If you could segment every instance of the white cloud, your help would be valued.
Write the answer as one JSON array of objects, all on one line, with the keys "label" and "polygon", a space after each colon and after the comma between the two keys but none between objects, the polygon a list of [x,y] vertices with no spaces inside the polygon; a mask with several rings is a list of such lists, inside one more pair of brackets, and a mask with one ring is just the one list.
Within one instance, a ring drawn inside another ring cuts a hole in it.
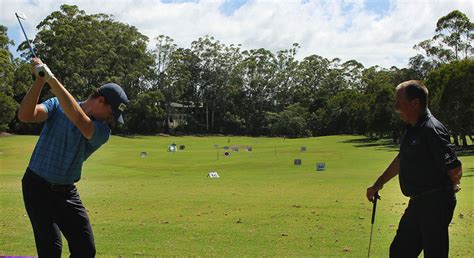
[{"label": "white cloud", "polygon": [[[205,35],[211,35],[225,44],[242,44],[242,48],[265,48],[274,51],[291,47],[292,43],[297,42],[301,45],[299,57],[317,54],[331,59],[337,57],[343,60],[356,59],[366,66],[379,65],[386,67],[396,66],[403,67],[407,65],[408,59],[417,53],[412,49],[414,44],[433,36],[437,20],[454,9],[458,9],[465,13],[473,20],[474,3],[470,0],[392,0],[388,11],[379,13],[364,8],[364,0],[349,0],[313,1],[306,2],[299,0],[281,1],[259,0],[250,0],[229,16],[224,15],[219,8],[225,0],[204,0],[196,2],[166,4],[156,0],[115,0],[94,1],[90,0],[68,0],[61,3],[75,4],[88,13],[101,13],[113,14],[116,20],[136,26],[138,30],[152,39],[161,34],[171,36],[180,47],[190,47],[191,42]],[[59,9],[60,3],[54,0],[0,0],[1,17],[0,22],[16,33],[21,33],[13,12],[18,10],[23,11],[29,18],[24,24],[31,38],[35,31],[34,27],[51,12]],[[155,43],[151,41],[150,48]]]}]

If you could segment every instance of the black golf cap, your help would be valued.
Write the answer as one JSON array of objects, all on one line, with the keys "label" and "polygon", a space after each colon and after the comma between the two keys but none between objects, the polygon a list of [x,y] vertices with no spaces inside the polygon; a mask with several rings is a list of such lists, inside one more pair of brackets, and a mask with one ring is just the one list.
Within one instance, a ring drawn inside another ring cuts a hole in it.
[{"label": "black golf cap", "polygon": [[103,85],[98,89],[98,93],[106,99],[107,103],[111,105],[114,116],[116,121],[123,124],[124,122],[123,118],[122,113],[126,108],[129,101],[126,94],[122,88],[118,85],[114,83],[108,83]]}]

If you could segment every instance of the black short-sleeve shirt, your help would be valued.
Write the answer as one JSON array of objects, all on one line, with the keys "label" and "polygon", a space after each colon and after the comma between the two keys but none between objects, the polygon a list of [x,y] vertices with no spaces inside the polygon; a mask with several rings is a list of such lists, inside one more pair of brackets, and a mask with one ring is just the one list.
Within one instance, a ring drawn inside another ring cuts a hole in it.
[{"label": "black short-sleeve shirt", "polygon": [[415,126],[407,125],[406,129],[402,137],[399,156],[400,162],[399,180],[401,189],[404,195],[409,196],[413,196],[452,184],[447,173],[451,169],[462,166],[456,155],[450,142],[450,137],[447,130],[442,123],[437,120],[428,109],[420,118],[418,122]]}]

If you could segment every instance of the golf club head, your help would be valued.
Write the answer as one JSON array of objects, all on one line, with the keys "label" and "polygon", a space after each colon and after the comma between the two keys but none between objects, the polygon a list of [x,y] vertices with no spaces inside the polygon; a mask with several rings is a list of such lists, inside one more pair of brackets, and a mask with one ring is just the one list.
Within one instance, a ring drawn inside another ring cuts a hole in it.
[{"label": "golf club head", "polygon": [[20,12],[16,12],[15,15],[17,18],[24,35],[29,48],[33,56],[33,57],[37,57],[37,56],[32,46],[24,29],[22,24],[21,20],[26,20],[26,15],[24,13]]},{"label": "golf club head", "polygon": [[24,20],[26,20],[26,15],[22,12],[16,12],[15,14],[17,18]]}]

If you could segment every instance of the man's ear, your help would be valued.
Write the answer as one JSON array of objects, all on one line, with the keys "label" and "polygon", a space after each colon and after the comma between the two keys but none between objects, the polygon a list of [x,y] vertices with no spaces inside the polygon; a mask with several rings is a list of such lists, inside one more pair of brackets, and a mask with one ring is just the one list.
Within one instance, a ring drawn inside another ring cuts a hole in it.
[{"label": "man's ear", "polygon": [[105,97],[101,96],[98,97],[98,102],[105,105],[106,103]]}]

